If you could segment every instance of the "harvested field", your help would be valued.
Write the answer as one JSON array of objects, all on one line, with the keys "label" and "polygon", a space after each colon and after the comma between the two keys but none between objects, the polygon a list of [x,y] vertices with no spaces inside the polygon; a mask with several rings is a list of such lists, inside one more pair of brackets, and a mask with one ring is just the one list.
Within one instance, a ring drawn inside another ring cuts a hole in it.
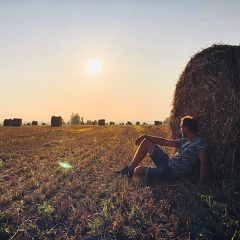
[{"label": "harvested field", "polygon": [[[166,137],[171,134],[168,125],[155,126],[151,125],[112,126],[67,126],[51,128],[50,126],[15,127],[0,127],[0,239],[134,239],[240,239],[239,226],[240,215],[239,198],[239,192],[230,192],[226,189],[219,189],[213,184],[207,189],[200,191],[197,187],[195,178],[188,180],[184,179],[177,182],[164,182],[150,181],[146,179],[131,178],[115,175],[114,170],[127,164],[132,157],[136,149],[134,142],[137,137],[144,133]],[[152,165],[148,156],[143,164]],[[70,164],[69,169],[67,164],[60,166],[58,162]]]}]

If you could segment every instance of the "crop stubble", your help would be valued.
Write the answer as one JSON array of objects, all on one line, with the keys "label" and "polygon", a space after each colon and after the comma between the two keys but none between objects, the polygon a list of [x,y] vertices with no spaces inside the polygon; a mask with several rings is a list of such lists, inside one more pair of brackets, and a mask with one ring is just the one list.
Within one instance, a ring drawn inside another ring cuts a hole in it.
[{"label": "crop stubble", "polygon": [[[168,126],[138,125],[134,126],[65,126],[58,128],[43,126],[0,127],[0,239],[85,239],[89,236],[93,239],[165,239],[177,237],[181,239],[187,239],[191,235],[196,235],[196,230],[184,209],[193,202],[179,206],[179,202],[183,201],[183,194],[176,183],[166,183],[150,182],[145,179],[123,177],[114,175],[115,170],[127,164],[136,150],[134,142],[139,135],[145,133],[167,137],[169,133]],[[197,195],[196,188],[189,183],[181,182],[183,191],[188,190],[188,198],[192,194]],[[73,166],[69,169],[63,169],[58,162],[65,162]],[[144,163],[148,165],[152,165],[148,156]],[[208,235],[207,231],[202,230],[202,234]],[[178,193],[173,191],[178,188]]]}]

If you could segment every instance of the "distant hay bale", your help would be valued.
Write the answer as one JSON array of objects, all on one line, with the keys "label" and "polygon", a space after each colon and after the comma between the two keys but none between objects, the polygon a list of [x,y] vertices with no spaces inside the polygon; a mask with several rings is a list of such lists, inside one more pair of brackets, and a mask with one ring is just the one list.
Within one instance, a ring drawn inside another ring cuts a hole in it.
[{"label": "distant hay bale", "polygon": [[32,121],[32,125],[38,125],[38,122],[36,121]]},{"label": "distant hay bale", "polygon": [[222,45],[214,45],[197,53],[192,57],[182,73],[176,85],[173,102],[173,106],[169,120],[170,127],[174,138],[179,137],[179,127],[180,119],[186,115],[192,115],[198,120],[200,125],[199,134],[205,136],[209,146],[209,151],[212,163],[212,169],[214,172],[215,179],[226,180],[239,181],[240,167],[240,76],[240,46]]},{"label": "distant hay bale", "polygon": [[61,116],[55,117],[57,116],[52,116],[51,119],[51,127],[61,127],[62,125],[62,117]]},{"label": "distant hay bale", "polygon": [[105,124],[105,119],[99,119],[98,122],[99,127],[100,126],[104,126]]},{"label": "distant hay bale", "polygon": [[13,120],[11,119],[5,119],[3,123],[4,126],[12,126],[13,124]]},{"label": "distant hay bale", "polygon": [[154,121],[154,124],[157,125],[162,125],[162,122],[160,121]]},{"label": "distant hay bale", "polygon": [[12,126],[22,126],[22,119],[14,118],[12,122]]}]

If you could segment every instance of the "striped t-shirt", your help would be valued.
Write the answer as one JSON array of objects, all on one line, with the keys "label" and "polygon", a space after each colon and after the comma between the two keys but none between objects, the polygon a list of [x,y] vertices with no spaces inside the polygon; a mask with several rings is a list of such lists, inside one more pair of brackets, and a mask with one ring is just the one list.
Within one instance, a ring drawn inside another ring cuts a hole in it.
[{"label": "striped t-shirt", "polygon": [[172,169],[176,176],[180,177],[185,177],[191,174],[193,170],[200,165],[200,160],[198,155],[200,152],[204,152],[208,151],[207,145],[203,137],[198,137],[191,142],[188,142],[187,138],[176,139],[175,141],[178,151],[173,157],[169,158],[168,164],[171,169]]}]

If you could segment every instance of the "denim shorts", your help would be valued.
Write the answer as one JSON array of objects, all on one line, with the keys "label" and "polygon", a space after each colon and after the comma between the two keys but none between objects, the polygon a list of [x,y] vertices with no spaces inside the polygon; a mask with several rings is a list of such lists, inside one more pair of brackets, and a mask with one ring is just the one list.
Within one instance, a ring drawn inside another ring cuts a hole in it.
[{"label": "denim shorts", "polygon": [[179,179],[174,173],[172,169],[168,166],[168,162],[169,156],[157,145],[155,145],[153,149],[152,155],[151,153],[150,156],[152,160],[156,166],[155,168],[151,167],[148,167],[147,174],[148,177],[153,179],[156,178],[162,180],[175,180]]}]

